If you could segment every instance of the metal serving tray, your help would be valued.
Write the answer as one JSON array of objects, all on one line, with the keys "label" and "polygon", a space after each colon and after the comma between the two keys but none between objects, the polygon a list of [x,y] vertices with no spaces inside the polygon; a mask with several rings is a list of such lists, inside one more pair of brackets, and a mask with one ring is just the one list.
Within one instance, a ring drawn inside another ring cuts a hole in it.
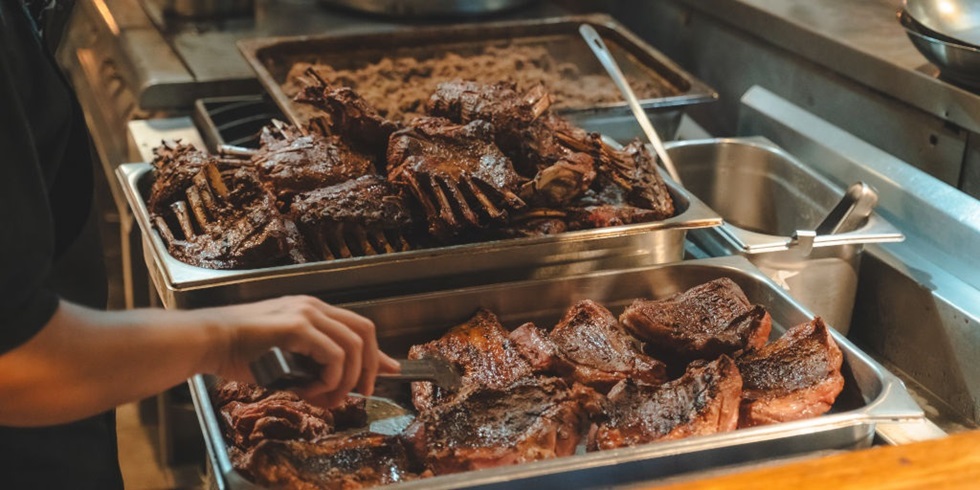
[{"label": "metal serving tray", "polygon": [[[812,419],[594,453],[584,453],[552,460],[437,477],[395,485],[398,489],[495,488],[579,488],[627,484],[721,466],[824,450],[852,449],[870,446],[877,422],[923,421],[923,412],[909,395],[901,381],[835,331],[831,331],[844,354],[845,388],[828,414]],[[593,299],[609,308],[617,317],[635,297],[660,298],[719,277],[729,277],[741,286],[751,301],[766,306],[773,319],[773,339],[781,335],[786,328],[812,319],[812,315],[743,257],[725,257],[614,271],[595,272],[572,277],[518,282],[354,303],[343,305],[376,321],[380,346],[392,355],[404,356],[410,345],[439,337],[452,326],[469,318],[480,306],[495,312],[507,328],[514,328],[527,320],[546,327],[554,325],[569,306],[580,299]],[[214,407],[210,403],[208,389],[214,380],[209,376],[196,376],[189,381],[201,426],[204,433],[213,476],[219,488],[255,488],[233,469]]]},{"label": "metal serving tray", "polygon": [[[591,23],[603,38],[627,75],[656,80],[673,88],[677,95],[651,98],[651,94],[637,93],[642,105],[651,116],[661,135],[673,136],[679,122],[683,106],[716,100],[717,93],[607,15],[595,14],[534,20],[487,23],[467,23],[397,30],[392,32],[262,38],[239,41],[239,48],[256,73],[259,80],[289,120],[301,127],[306,126],[302,105],[294,102],[283,87],[290,69],[297,62],[314,62],[344,69],[363,67],[386,57],[412,56],[418,58],[430,58],[451,51],[463,56],[478,52],[488,45],[510,42],[516,44],[545,46],[557,62],[574,62],[583,73],[606,73],[580,36],[577,29],[581,23]],[[596,106],[571,106],[559,112],[590,131],[604,131],[610,127],[608,120],[633,116],[624,101]],[[607,134],[615,139],[623,139],[627,135]]]},{"label": "metal serving tray", "polygon": [[166,308],[202,307],[258,300],[289,294],[314,294],[333,302],[343,302],[500,282],[562,276],[594,271],[681,261],[686,230],[721,225],[722,218],[665,176],[678,212],[674,217],[661,221],[563,233],[550,236],[489,241],[380,255],[247,270],[214,270],[189,265],[172,257],[151,221],[145,203],[153,177],[150,163],[122,164],[115,170],[142,233],[145,260],[150,276]]}]

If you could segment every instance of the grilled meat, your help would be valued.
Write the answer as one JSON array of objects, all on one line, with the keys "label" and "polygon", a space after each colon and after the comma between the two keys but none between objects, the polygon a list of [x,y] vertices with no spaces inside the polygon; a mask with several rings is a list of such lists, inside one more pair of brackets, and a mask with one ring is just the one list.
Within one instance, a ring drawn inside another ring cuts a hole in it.
[{"label": "grilled meat", "polygon": [[413,469],[404,447],[398,438],[370,433],[348,436],[333,436],[313,442],[305,441],[264,441],[257,445],[248,458],[242,461],[239,469],[253,478],[255,483],[272,488],[299,490],[347,490],[384,485],[419,478]]},{"label": "grilled meat", "polygon": [[411,249],[408,238],[413,223],[404,200],[383,177],[371,174],[336,185],[315,190],[297,195],[290,206],[290,213],[315,252],[325,259],[382,254]]},{"label": "grilled meat", "polygon": [[[508,333],[494,314],[482,308],[467,321],[452,328],[440,338],[431,342],[410,347],[408,359],[415,359],[435,357],[445,359],[454,365],[461,375],[462,386],[459,391],[463,391],[468,385],[476,385],[496,389],[504,388],[515,381],[532,373],[532,367],[521,355],[508,337]],[[423,412],[440,403],[444,403],[455,395],[435,386],[428,382],[417,382],[412,384],[413,403],[418,411]]]},{"label": "grilled meat", "polygon": [[308,256],[296,226],[278,211],[274,197],[262,185],[255,171],[245,166],[222,174],[217,166],[209,163],[204,165],[194,177],[192,185],[185,190],[186,201],[176,201],[169,205],[168,212],[154,213],[151,218],[172,255],[183,262],[213,269],[238,269],[307,262]]},{"label": "grilled meat", "polygon": [[[296,97],[297,101],[309,103],[324,111],[329,117],[329,123],[319,123],[319,130],[325,134],[339,135],[360,151],[383,158],[386,150],[389,137],[398,127],[396,124],[382,117],[374,107],[349,87],[332,88],[312,68],[307,70],[308,84]],[[315,127],[317,122],[310,121]]]},{"label": "grilled meat", "polygon": [[590,449],[604,450],[662,440],[678,439],[698,435],[705,435],[734,430],[737,426],[739,414],[738,406],[742,390],[742,379],[734,362],[727,356],[723,355],[714,361],[692,365],[681,378],[656,386],[645,385],[632,379],[623,380],[610,391],[605,411],[609,421],[600,422],[589,444]]},{"label": "grilled meat", "polygon": [[548,336],[566,359],[575,366],[571,376],[574,380],[604,392],[623,379],[632,378],[650,384],[659,384],[666,380],[666,367],[664,363],[643,353],[635,340],[619,324],[614,315],[602,306],[590,300],[584,300],[572,306]]},{"label": "grilled meat", "polygon": [[734,355],[740,350],[758,348],[765,344],[771,330],[771,318],[762,306],[751,304],[739,286],[728,278],[720,278],[661,300],[635,300],[620,317],[622,324],[632,333],[648,343],[648,347],[655,352],[669,353],[683,360],[698,359],[713,359],[722,354]]},{"label": "grilled meat", "polygon": [[420,459],[437,475],[553,458],[573,454],[588,421],[588,409],[595,406],[595,391],[579,386],[570,388],[559,378],[526,377],[508,386],[493,388],[471,385],[455,400],[421,413],[405,432],[405,436]]},{"label": "grilled meat", "polygon": [[183,144],[178,141],[163,141],[161,145],[153,149],[154,157],[152,163],[154,170],[154,180],[147,203],[150,212],[156,214],[163,214],[169,211],[170,206],[176,202],[186,200],[186,190],[194,185],[194,179],[207,165],[215,166],[220,170],[227,171],[243,165],[244,161],[233,159],[219,158],[198,150],[193,145]]},{"label": "grilled meat", "polygon": [[294,393],[286,391],[277,391],[262,399],[252,402],[229,401],[219,409],[225,423],[226,437],[240,449],[246,451],[265,439],[284,440],[313,440],[334,433],[334,421],[330,412],[302,400]]},{"label": "grilled meat", "polygon": [[366,155],[352,150],[337,136],[323,136],[318,134],[302,135],[294,128],[279,124],[264,128],[260,138],[262,147],[252,158],[252,162],[261,172],[262,179],[267,183],[280,200],[287,202],[291,195],[341,183],[376,171],[375,163]]},{"label": "grilled meat", "polygon": [[782,337],[771,343],[736,359],[744,381],[739,427],[747,427],[810,418],[828,411],[843,388],[844,380],[840,371],[843,359],[842,353],[822,320],[818,317],[812,321],[792,327]]},{"label": "grilled meat", "polygon": [[443,118],[417,118],[409,127],[392,134],[387,155],[389,181],[407,190],[421,206],[429,224],[429,232],[437,238],[448,240],[466,231],[486,227],[489,223],[503,221],[511,210],[520,209],[525,204],[515,193],[522,181],[521,177],[515,172],[509,159],[503,155],[492,141],[493,128],[489,123],[479,120],[463,125],[456,125]]}]

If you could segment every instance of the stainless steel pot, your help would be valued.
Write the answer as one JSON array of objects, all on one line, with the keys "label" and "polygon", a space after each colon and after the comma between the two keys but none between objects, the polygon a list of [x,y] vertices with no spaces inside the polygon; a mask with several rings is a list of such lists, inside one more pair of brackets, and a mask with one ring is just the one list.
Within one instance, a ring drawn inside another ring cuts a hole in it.
[{"label": "stainless steel pot", "polygon": [[668,149],[688,190],[725,219],[725,224],[712,232],[692,233],[689,238],[712,256],[744,255],[771,278],[789,291],[792,295],[842,333],[848,332],[856,292],[861,252],[866,243],[901,241],[904,237],[898,230],[874,213],[852,232],[804,237],[798,230],[814,230],[837,204],[844,192],[766,139],[758,138],[739,138],[678,142],[668,145]]}]

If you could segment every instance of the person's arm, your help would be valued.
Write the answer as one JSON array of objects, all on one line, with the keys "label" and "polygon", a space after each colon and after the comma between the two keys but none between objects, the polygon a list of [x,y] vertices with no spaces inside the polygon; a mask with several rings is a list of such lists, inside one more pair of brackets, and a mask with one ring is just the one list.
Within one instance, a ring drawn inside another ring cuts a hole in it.
[{"label": "person's arm", "polygon": [[366,395],[372,392],[377,371],[397,371],[397,363],[378,350],[373,323],[356,314],[309,297],[297,296],[227,307],[182,311],[169,311],[153,309],[103,313],[63,301],[45,327],[26,343],[0,356],[0,425],[29,426],[57,424],[81,418],[160,392],[197,373],[212,373],[232,379],[253,380],[247,365],[273,346],[313,357],[325,366],[321,382],[304,389],[301,395],[328,406],[339,403],[353,388]]}]

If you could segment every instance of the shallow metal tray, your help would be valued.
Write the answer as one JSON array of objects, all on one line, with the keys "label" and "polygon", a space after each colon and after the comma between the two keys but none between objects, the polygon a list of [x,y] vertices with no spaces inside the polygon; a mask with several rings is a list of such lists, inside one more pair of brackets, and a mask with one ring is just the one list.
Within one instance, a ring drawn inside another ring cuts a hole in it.
[{"label": "shallow metal tray", "polygon": [[209,306],[257,300],[290,294],[314,294],[333,302],[352,301],[500,282],[562,276],[593,271],[681,261],[686,230],[721,225],[722,218],[665,176],[678,211],[674,217],[661,221],[563,233],[550,236],[489,241],[380,255],[247,270],[215,270],[188,265],[171,256],[151,221],[145,202],[153,177],[151,164],[120,164],[116,172],[143,236],[145,261],[152,281],[166,308],[183,308]]},{"label": "shallow metal tray", "polygon": [[[844,354],[845,388],[828,414],[812,419],[594,453],[581,454],[552,460],[443,476],[395,485],[398,489],[489,488],[579,488],[632,483],[720,466],[823,450],[851,449],[870,446],[877,422],[922,421],[923,412],[909,395],[901,381],[835,331],[831,331]],[[593,299],[609,308],[617,317],[635,297],[660,298],[719,277],[729,277],[741,286],[750,300],[765,306],[773,317],[773,339],[781,335],[786,328],[812,319],[812,315],[743,257],[726,257],[615,271],[596,272],[573,277],[518,282],[347,304],[346,307],[375,320],[382,348],[392,355],[403,356],[410,345],[439,337],[452,326],[468,319],[480,306],[495,312],[507,328],[514,328],[527,320],[546,327],[554,325],[569,306],[580,299]],[[189,381],[207,446],[213,477],[221,488],[255,488],[232,468],[216,413],[207,394],[211,376],[196,376]]]},{"label": "shallow metal tray", "polygon": [[[683,106],[716,100],[717,93],[607,15],[595,14],[533,20],[484,23],[465,23],[397,30],[392,32],[262,38],[239,41],[239,48],[256,73],[260,82],[292,123],[305,128],[302,106],[285,93],[283,86],[289,71],[296,62],[315,62],[345,69],[365,66],[386,57],[412,56],[419,58],[429,58],[451,51],[463,55],[476,52],[491,44],[506,42],[546,46],[557,62],[574,62],[583,73],[605,73],[577,31],[581,23],[591,23],[603,38],[627,75],[656,80],[673,88],[677,95],[651,98],[651,94],[637,94],[643,107],[650,113],[660,134],[670,136],[674,135]],[[608,126],[607,120],[618,117],[633,117],[624,101],[594,106],[571,106],[559,111],[589,131],[601,131]],[[619,140],[623,135],[607,134]]]}]

